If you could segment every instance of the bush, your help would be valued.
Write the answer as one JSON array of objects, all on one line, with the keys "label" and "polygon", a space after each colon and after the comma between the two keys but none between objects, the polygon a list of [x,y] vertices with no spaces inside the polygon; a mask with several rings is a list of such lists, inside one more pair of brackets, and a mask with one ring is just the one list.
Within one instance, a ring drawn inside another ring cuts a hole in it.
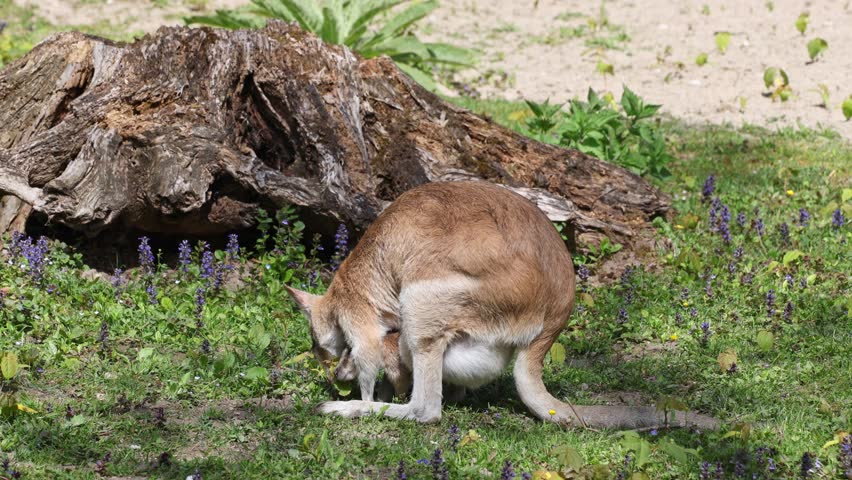
[{"label": "bush", "polygon": [[641,175],[647,175],[666,180],[671,174],[666,165],[674,158],[667,152],[664,136],[653,123],[646,121],[656,114],[661,106],[648,104],[628,88],[624,87],[619,110],[614,101],[600,96],[592,89],[588,90],[587,101],[571,100],[567,112],[562,109],[562,105],[552,105],[547,102],[542,103],[526,102],[533,114],[526,122],[527,134],[541,141],[576,149],[603,160],[612,162]]},{"label": "bush", "polygon": [[[453,67],[466,66],[473,63],[473,53],[469,50],[442,43],[423,43],[410,31],[410,27],[422,19],[438,6],[437,1],[385,0],[325,0],[321,2],[310,0],[251,0],[252,6],[247,9],[235,10],[217,10],[213,16],[197,16],[185,18],[187,25],[193,23],[226,28],[258,28],[264,26],[266,17],[298,23],[302,28],[315,34],[328,43],[345,45],[366,58],[388,55],[407,74],[428,88],[434,89],[435,83],[430,73],[433,66],[440,65]],[[397,13],[390,11],[402,3],[408,6]],[[388,18],[380,26],[379,17]]]}]

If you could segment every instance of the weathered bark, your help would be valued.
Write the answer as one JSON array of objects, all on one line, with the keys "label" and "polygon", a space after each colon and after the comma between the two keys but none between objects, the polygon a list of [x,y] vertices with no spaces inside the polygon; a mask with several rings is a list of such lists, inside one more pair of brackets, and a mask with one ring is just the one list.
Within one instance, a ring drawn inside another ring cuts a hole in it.
[{"label": "weathered bark", "polygon": [[54,35],[0,73],[0,194],[0,232],[22,223],[31,207],[51,220],[94,236],[110,225],[131,226],[147,231],[205,235],[251,227],[257,208],[296,204],[360,227],[368,225],[387,204],[408,188],[430,181],[481,178],[505,185],[537,201],[553,220],[568,220],[578,234],[593,236],[606,235],[626,245],[651,217],[667,213],[668,199],[642,179],[622,169],[580,153],[533,141],[437,98],[406,77],[386,58],[362,60],[343,47],[329,45],[291,25],[274,22],[261,31],[166,28],[128,45],[72,32]]}]

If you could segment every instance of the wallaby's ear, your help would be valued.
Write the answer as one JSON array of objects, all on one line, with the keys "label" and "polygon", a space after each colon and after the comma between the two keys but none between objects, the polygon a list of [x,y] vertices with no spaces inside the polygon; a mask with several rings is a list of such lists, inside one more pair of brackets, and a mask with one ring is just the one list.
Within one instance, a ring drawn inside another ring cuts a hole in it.
[{"label": "wallaby's ear", "polygon": [[310,318],[313,307],[321,296],[302,291],[285,285],[286,289],[301,310]]}]

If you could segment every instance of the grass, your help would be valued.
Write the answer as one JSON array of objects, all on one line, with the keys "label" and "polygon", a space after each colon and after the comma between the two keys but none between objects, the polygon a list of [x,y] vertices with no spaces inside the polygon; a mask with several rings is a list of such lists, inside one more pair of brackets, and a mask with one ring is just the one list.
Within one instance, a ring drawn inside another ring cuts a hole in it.
[{"label": "grass", "polygon": [[[802,455],[808,451],[821,460],[823,478],[842,478],[838,445],[823,446],[839,433],[852,430],[852,364],[850,226],[832,227],[835,209],[852,218],[852,200],[843,197],[852,184],[852,147],[830,131],[692,126],[668,119],[660,124],[675,158],[669,181],[652,180],[672,196],[676,213],[670,221],[657,221],[659,248],[645,254],[644,263],[618,281],[602,284],[593,281],[600,266],[589,257],[575,256],[593,276],[580,284],[579,305],[560,340],[570,360],[546,364],[545,381],[553,395],[584,405],[622,399],[652,404],[671,396],[727,422],[720,433],[676,430],[642,433],[640,442],[608,432],[563,429],[533,419],[519,401],[508,373],[458,405],[446,405],[441,423],[432,426],[379,418],[344,420],[314,415],[315,404],[340,394],[323,381],[319,367],[309,358],[310,338],[304,320],[286,299],[283,284],[303,285],[319,293],[328,281],[327,255],[313,250],[292,211],[260,222],[266,230],[246,238],[238,259],[219,251],[212,262],[223,268],[224,286],[203,273],[213,248],[196,247],[185,273],[177,262],[177,245],[161,239],[152,245],[165,253],[149,275],[136,261],[113,266],[130,269],[116,288],[109,279],[84,279],[87,262],[96,263],[82,245],[50,244],[42,280],[35,279],[28,259],[12,253],[8,238],[0,256],[0,352],[13,352],[25,368],[13,378],[0,381],[5,398],[33,409],[36,414],[6,409],[0,421],[1,478],[19,470],[25,478],[93,478],[98,475],[180,479],[196,473],[205,478],[395,478],[401,461],[409,478],[431,478],[446,465],[450,478],[498,478],[508,459],[516,472],[567,471],[569,463],[587,478],[615,478],[623,471],[641,478],[699,478],[702,461],[733,479],[738,465],[758,478],[800,478]],[[2,3],[0,18],[22,18],[3,33],[23,50],[57,28],[8,3]],[[460,98],[452,101],[519,130],[530,114],[525,104]],[[729,207],[731,243],[707,225],[713,197]],[[728,349],[736,353],[736,368],[724,372],[717,361]],[[706,200],[702,192],[708,175],[715,176],[714,192]],[[751,224],[760,218],[765,228],[762,237]],[[766,299],[771,289],[775,299],[770,316]],[[430,464],[438,447],[444,464]],[[801,225],[801,208],[810,213],[807,226]],[[155,304],[146,289],[153,284],[157,288]],[[779,233],[780,224],[787,223],[789,240]],[[742,228],[735,218],[740,211],[747,217]],[[767,455],[778,467],[770,473]]]},{"label": "grass", "polygon": [[[303,231],[292,216],[284,226],[278,219],[266,221],[269,249],[243,249],[239,261],[218,252],[216,262],[232,265],[244,284],[215,291],[210,279],[202,278],[202,249],[197,249],[186,274],[173,262],[157,264],[155,273],[147,277],[137,265],[117,290],[108,281],[82,280],[83,257],[71,247],[52,244],[43,282],[34,282],[26,260],[3,253],[0,286],[6,287],[0,318],[0,351],[13,351],[28,368],[3,387],[38,413],[22,413],[0,420],[0,455],[28,478],[91,478],[96,470],[108,475],[184,478],[198,471],[205,478],[393,478],[401,460],[409,478],[432,478],[432,466],[421,464],[441,448],[451,478],[497,477],[508,459],[517,473],[565,469],[561,446],[570,446],[604,478],[616,477],[631,446],[613,432],[569,431],[532,419],[518,399],[508,373],[458,405],[447,405],[440,425],[424,425],[379,418],[348,420],[316,416],[311,409],[319,402],[338,394],[322,381],[318,367],[304,355],[311,343],[305,324],[281,291],[284,283],[308,284],[320,264],[308,248],[294,248]],[[672,121],[663,126],[676,157],[673,180],[659,185],[672,195],[677,213],[671,222],[657,221],[662,247],[620,281],[600,286],[581,281],[581,301],[560,341],[572,362],[547,364],[544,381],[556,396],[586,405],[624,397],[650,405],[668,395],[727,421],[723,432],[663,431],[642,435],[651,452],[644,464],[630,463],[627,469],[658,478],[698,478],[701,461],[718,463],[731,477],[738,461],[767,478],[796,477],[803,452],[812,452],[830,473],[838,469],[836,445],[821,449],[837,432],[850,430],[852,393],[850,335],[849,226],[833,229],[830,214],[841,205],[848,218],[851,202],[840,197],[850,186],[851,147],[829,132],[692,127]],[[702,201],[703,181],[712,173],[716,180],[714,195],[731,208],[731,244],[707,228],[710,202]],[[462,104],[511,126],[522,104],[461,100]],[[775,449],[776,474],[770,477],[754,453],[762,445]],[[729,348],[737,353],[736,372],[723,372],[716,360]],[[681,463],[666,452],[670,441],[693,450]],[[742,422],[753,426],[748,439],[723,437]],[[757,334],[770,331],[775,342],[765,351],[757,346]],[[153,281],[158,290],[157,305],[151,304],[144,288]],[[469,439],[453,450],[452,426]],[[774,315],[767,315],[766,295],[771,288],[775,293]],[[807,227],[797,225],[800,207],[812,214]],[[762,238],[749,226],[760,217],[766,228]],[[208,289],[198,318],[197,288]],[[790,227],[788,242],[777,231],[783,221]],[[796,250],[804,255],[784,264],[785,253]],[[742,229],[734,219],[740,210],[747,215]],[[173,258],[176,245],[162,244],[162,248]],[[783,313],[788,300],[794,307],[788,320]],[[739,245],[744,253],[738,261],[732,254]],[[586,263],[593,275],[598,265]],[[708,322],[707,340],[701,325]],[[322,291],[322,279],[312,289]]]}]

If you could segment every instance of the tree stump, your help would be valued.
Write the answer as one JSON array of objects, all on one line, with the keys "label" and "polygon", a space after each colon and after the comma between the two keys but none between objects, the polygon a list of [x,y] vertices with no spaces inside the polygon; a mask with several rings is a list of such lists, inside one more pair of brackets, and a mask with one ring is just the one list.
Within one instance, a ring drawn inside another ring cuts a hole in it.
[{"label": "tree stump", "polygon": [[533,141],[440,99],[409,79],[387,58],[361,59],[343,46],[329,45],[294,25],[272,21],[265,29],[236,31],[171,26],[127,45],[75,32],[55,34],[0,72],[0,196],[0,232],[22,227],[30,211],[41,212],[51,221],[94,236],[109,226],[186,235],[212,235],[252,227],[258,208],[279,208],[290,203],[363,229],[400,193],[424,182],[478,178],[504,185],[534,200],[554,220],[566,220],[582,241],[595,242],[603,235],[628,246],[651,218],[668,212],[669,199],[640,177],[582,153]]}]

